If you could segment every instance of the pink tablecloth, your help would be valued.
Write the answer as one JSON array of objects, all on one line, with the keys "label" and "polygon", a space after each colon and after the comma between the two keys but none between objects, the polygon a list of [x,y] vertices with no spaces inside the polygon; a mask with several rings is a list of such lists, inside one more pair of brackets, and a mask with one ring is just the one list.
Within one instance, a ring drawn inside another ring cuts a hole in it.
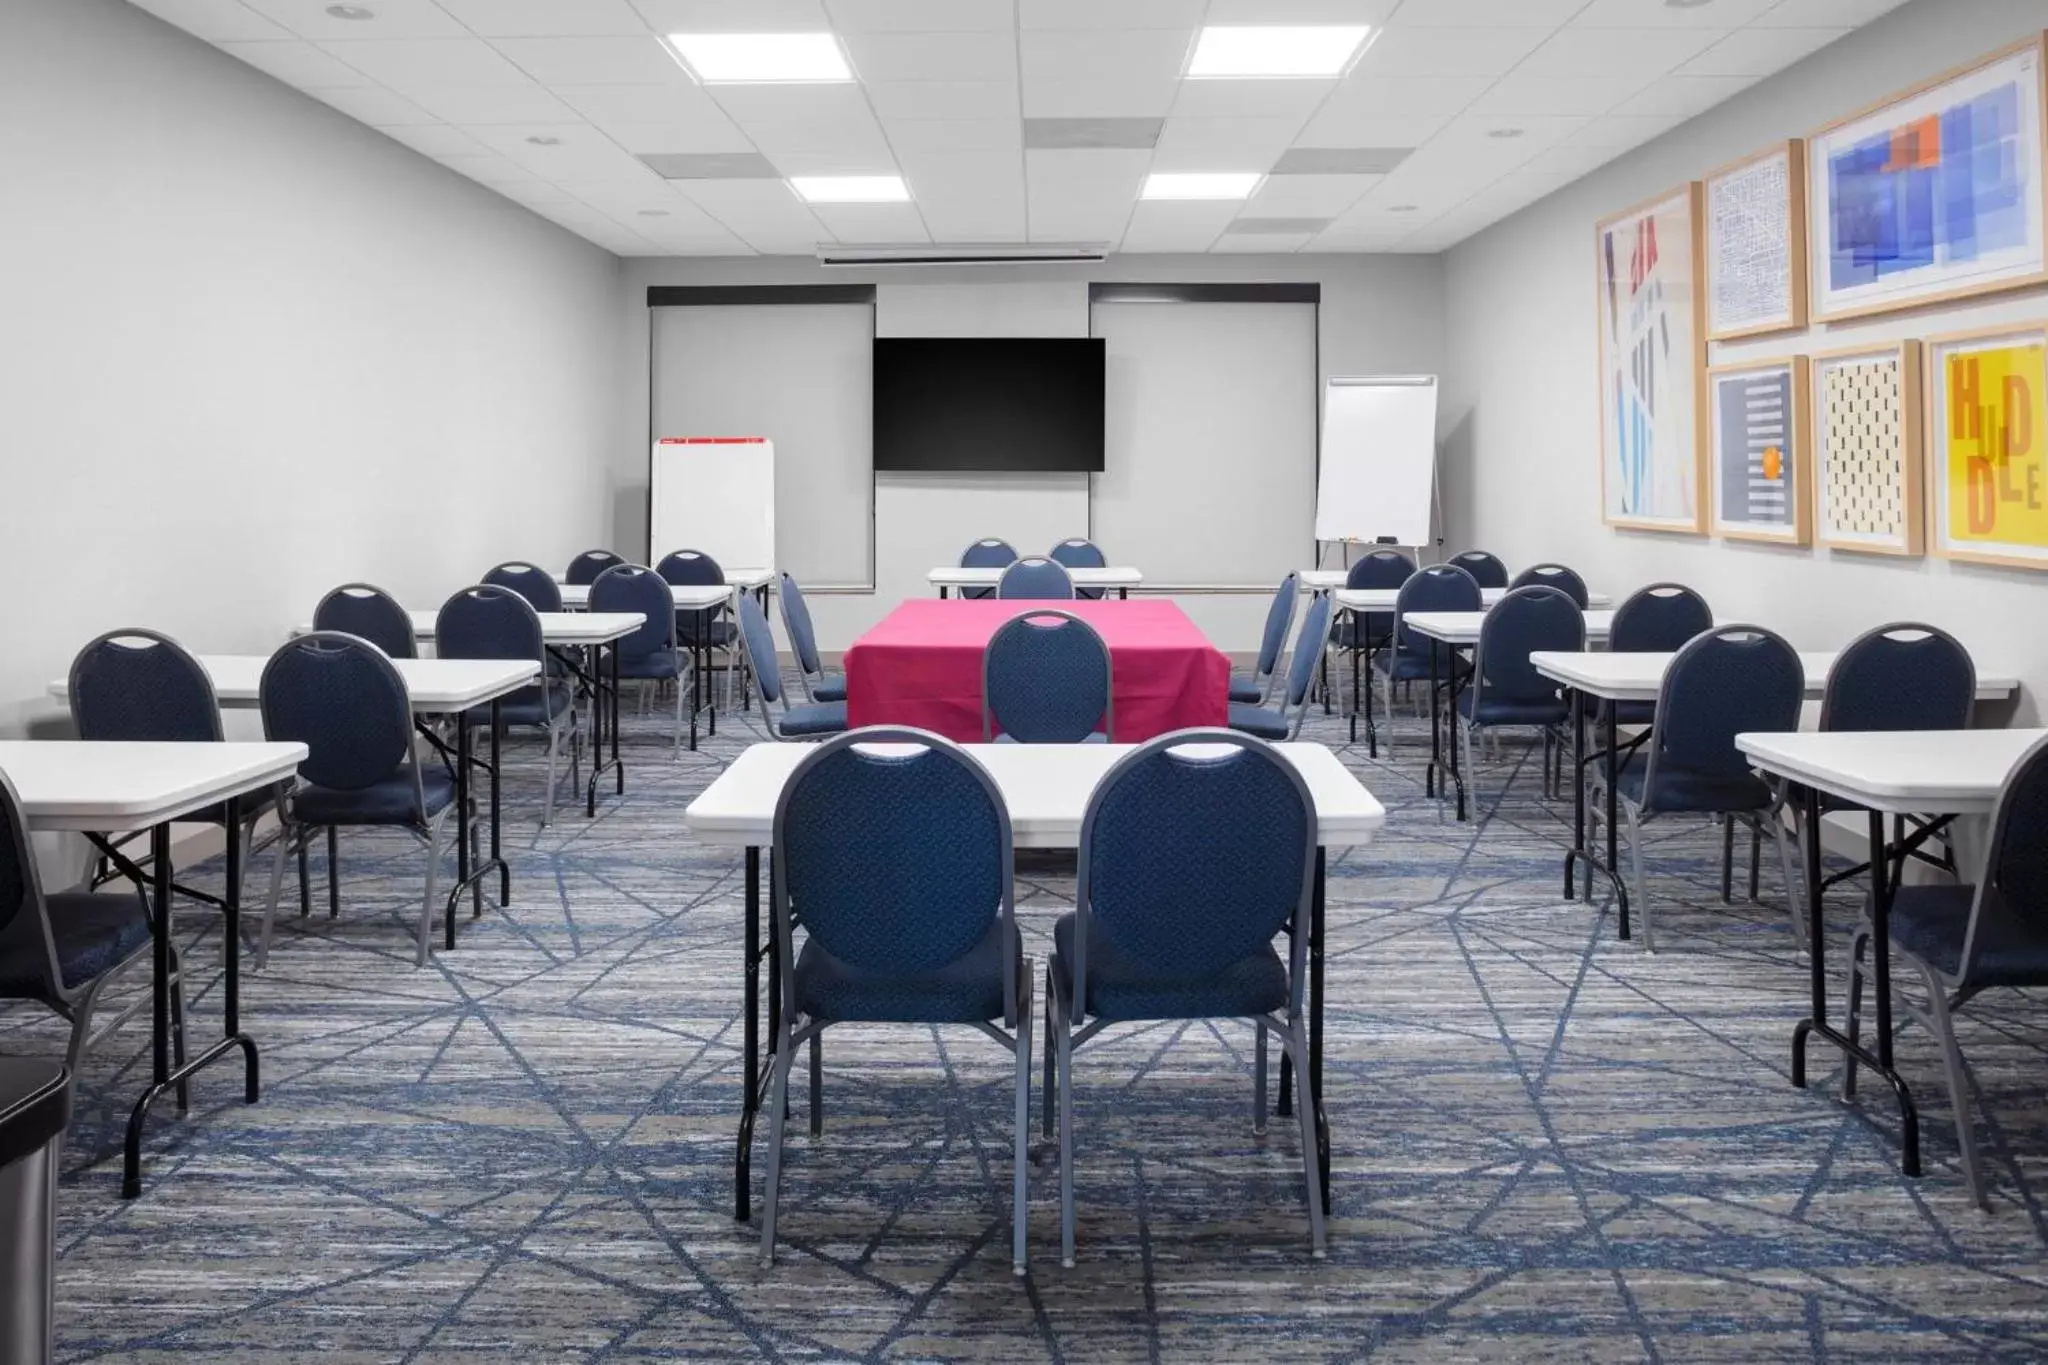
[{"label": "pink tablecloth", "polygon": [[[855,643],[845,656],[850,725],[899,724],[926,728],[961,742],[981,741],[982,653],[997,627],[1011,617],[1029,612],[1035,604],[1019,601],[907,599]],[[1184,727],[1226,724],[1230,663],[1175,604],[1168,601],[1103,599],[1037,604],[1073,611],[1101,633],[1111,652],[1116,741],[1137,742]]]}]

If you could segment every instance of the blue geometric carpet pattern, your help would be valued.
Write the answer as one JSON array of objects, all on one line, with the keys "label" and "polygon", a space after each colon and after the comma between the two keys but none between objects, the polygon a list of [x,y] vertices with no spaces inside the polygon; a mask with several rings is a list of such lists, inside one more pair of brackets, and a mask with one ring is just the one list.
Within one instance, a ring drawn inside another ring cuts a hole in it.
[{"label": "blue geometric carpet pattern", "polygon": [[[310,918],[287,907],[268,970],[244,972],[244,1022],[263,1047],[263,1100],[245,1107],[232,1066],[204,1074],[185,1120],[166,1101],[149,1131],[141,1198],[118,1198],[122,1122],[148,1071],[146,1014],[84,1065],[60,1193],[59,1358],[66,1361],[581,1362],[662,1360],[1883,1361],[2048,1360],[2048,1024],[2038,995],[1991,993],[1959,1016],[1994,1211],[1970,1203],[1933,1043],[1912,1028],[1900,1035],[1901,1066],[1922,1100],[1926,1177],[1899,1174],[1896,1112],[1881,1084],[1845,1105],[1834,1053],[1816,1045],[1810,1091],[1789,1085],[1789,1038],[1808,991],[1767,853],[1762,904],[1719,902],[1719,837],[1708,824],[1671,818],[1649,829],[1660,952],[1617,941],[1612,903],[1560,898],[1570,804],[1542,799],[1533,750],[1510,737],[1482,773],[1476,820],[1462,826],[1422,790],[1428,728],[1405,714],[1375,761],[1317,710],[1303,737],[1331,742],[1390,810],[1382,838],[1330,856],[1327,1099],[1335,1140],[1328,1261],[1310,1260],[1295,1126],[1252,1134],[1249,1028],[1192,1024],[1118,1027],[1076,1056],[1078,1266],[1059,1267],[1055,1166],[1033,1167],[1029,1277],[1013,1278],[1008,1253],[1011,1062],[970,1029],[840,1027],[825,1038],[825,1135],[807,1136],[798,1068],[777,1266],[759,1268],[757,1228],[731,1219],[731,1158],[741,1094],[742,860],[683,832],[681,810],[758,731],[758,716],[721,714],[719,736],[673,759],[662,717],[628,720],[628,793],[537,833],[541,756],[529,741],[510,745],[505,828],[514,892],[419,970],[411,962],[422,852],[404,835],[349,833],[341,839],[342,915],[330,921],[317,843]],[[177,907],[196,1037],[220,1027],[218,913],[190,902]],[[1072,892],[1071,864],[1029,858],[1018,889],[1027,950],[1041,963]],[[62,1055],[64,1029],[37,1007],[0,1010],[0,1051]],[[1858,889],[1830,898],[1835,1004]],[[268,887],[268,855],[250,869],[250,903]],[[193,885],[219,886],[219,864],[189,871]]]}]

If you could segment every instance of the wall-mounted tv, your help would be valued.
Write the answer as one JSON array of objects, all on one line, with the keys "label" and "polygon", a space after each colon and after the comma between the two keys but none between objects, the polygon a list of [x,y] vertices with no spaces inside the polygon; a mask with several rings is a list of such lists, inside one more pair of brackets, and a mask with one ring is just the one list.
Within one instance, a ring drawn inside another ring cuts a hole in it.
[{"label": "wall-mounted tv", "polygon": [[878,471],[1102,471],[1104,458],[1104,342],[1099,338],[877,338],[873,355],[873,462]]}]

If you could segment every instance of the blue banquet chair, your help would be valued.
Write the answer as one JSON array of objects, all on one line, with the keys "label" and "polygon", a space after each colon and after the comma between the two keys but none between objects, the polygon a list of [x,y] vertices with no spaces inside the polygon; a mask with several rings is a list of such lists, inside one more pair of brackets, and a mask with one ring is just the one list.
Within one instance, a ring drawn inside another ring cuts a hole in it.
[{"label": "blue banquet chair", "polygon": [[1304,615],[1302,628],[1295,638],[1287,672],[1287,680],[1275,707],[1231,701],[1227,710],[1229,728],[1270,740],[1289,740],[1297,737],[1309,710],[1309,694],[1330,635],[1329,627],[1333,606],[1329,594],[1319,594],[1311,600]]},{"label": "blue banquet chair", "polygon": [[1458,696],[1458,710],[1465,723],[1460,734],[1465,782],[1476,809],[1479,800],[1474,735],[1507,727],[1535,727],[1541,732],[1545,778],[1549,776],[1558,730],[1571,716],[1558,683],[1537,672],[1529,658],[1537,651],[1582,652],[1585,647],[1584,612],[1561,591],[1547,587],[1525,587],[1511,591],[1487,612],[1481,625],[1467,686]]},{"label": "blue banquet chair", "polygon": [[1013,600],[1074,600],[1076,595],[1072,580],[1065,567],[1056,561],[1043,556],[1031,556],[1016,560],[1004,570],[998,582],[995,595],[999,598]]},{"label": "blue banquet chair", "polygon": [[[515,588],[482,583],[453,594],[438,612],[436,631],[436,654],[443,658],[532,661],[540,666],[544,680],[498,700],[500,725],[540,729],[547,740],[547,786],[540,828],[549,826],[555,805],[560,754],[565,745],[570,749],[570,783],[574,791],[580,770],[581,738],[572,687],[565,681],[546,676],[547,656],[536,608]],[[490,705],[472,708],[461,721],[474,728],[488,728],[491,718]]]},{"label": "blue banquet chair", "polygon": [[1229,700],[1233,702],[1262,705],[1269,699],[1277,679],[1279,658],[1287,643],[1299,594],[1300,573],[1291,570],[1281,581],[1270,603],[1261,637],[1261,646],[1249,680],[1231,679]]},{"label": "blue banquet chair", "polygon": [[846,701],[789,703],[784,691],[779,658],[765,613],[750,594],[742,594],[739,599],[739,635],[762,706],[763,720],[774,739],[814,738],[847,730],[848,705]]},{"label": "blue banquet chair", "polygon": [[[674,752],[680,756],[683,739],[685,697],[682,682],[688,667],[678,646],[676,615],[668,582],[645,566],[619,564],[603,572],[591,586],[588,603],[592,612],[640,613],[644,618],[642,625],[615,643],[621,685],[628,680],[649,684],[671,683],[676,687],[672,742]],[[647,689],[642,689],[643,710]],[[689,704],[697,704],[694,694]]]},{"label": "blue banquet chair", "polygon": [[814,627],[805,597],[795,579],[786,572],[780,575],[777,595],[784,624],[799,671],[799,681],[809,701],[845,701],[846,683],[844,676],[834,679],[825,675],[817,647]]},{"label": "blue banquet chair", "polygon": [[350,583],[332,590],[317,604],[312,625],[315,631],[347,633],[369,641],[393,659],[419,657],[411,615],[389,594],[369,583]]},{"label": "blue banquet chair", "polygon": [[1115,742],[1111,651],[1091,624],[1066,610],[1029,610],[1005,622],[992,634],[983,654],[983,741],[1033,743]]},{"label": "blue banquet chair", "polygon": [[[969,545],[959,558],[959,566],[965,568],[1004,568],[1017,560],[1017,551],[1007,541],[993,537],[985,537]],[[961,587],[957,594],[964,599],[986,599],[996,596],[995,588]]]},{"label": "blue banquet chair", "polygon": [[[1102,568],[1107,566],[1107,559],[1101,549],[1088,539],[1076,537],[1061,541],[1049,550],[1049,557],[1067,568]],[[1094,600],[1103,598],[1106,590],[1099,587],[1077,587],[1076,594],[1081,599]]]}]

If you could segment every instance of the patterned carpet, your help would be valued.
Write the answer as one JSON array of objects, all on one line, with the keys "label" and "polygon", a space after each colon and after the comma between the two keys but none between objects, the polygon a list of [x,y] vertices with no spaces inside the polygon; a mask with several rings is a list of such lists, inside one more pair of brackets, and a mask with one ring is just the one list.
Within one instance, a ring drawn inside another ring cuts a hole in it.
[{"label": "patterned carpet", "polygon": [[[410,940],[421,855],[402,835],[343,838],[343,916],[327,920],[318,858],[313,918],[286,917],[269,971],[245,978],[245,1020],[263,1045],[264,1099],[245,1108],[231,1069],[201,1079],[189,1120],[160,1109],[137,1202],[118,1199],[121,1123],[146,1071],[146,1024],[132,1023],[86,1063],[60,1197],[59,1358],[133,1361],[1124,1360],[2040,1360],[2048,1357],[2048,1029],[2035,998],[2004,992],[1965,1012],[1994,1213],[1969,1202],[1932,1043],[1909,1029],[1900,1056],[1923,1101],[1927,1177],[1899,1176],[1894,1112],[1879,1092],[1845,1108],[1825,1049],[1810,1093],[1789,1086],[1788,1039],[1806,990],[1779,905],[1718,904],[1718,838],[1696,822],[1653,827],[1660,953],[1617,942],[1610,910],[1558,898],[1570,806],[1541,801],[1530,752],[1511,740],[1487,773],[1477,822],[1457,826],[1420,790],[1426,731],[1406,719],[1393,759],[1343,753],[1391,811],[1384,838],[1331,860],[1328,1102],[1336,1137],[1330,1260],[1310,1262],[1294,1128],[1251,1135],[1248,1027],[1159,1026],[1119,1029],[1077,1059],[1079,1266],[1058,1267],[1056,1181],[1046,1163],[1032,1183],[1032,1276],[1014,1280],[1007,1261],[1009,1060],[972,1030],[839,1029],[826,1039],[826,1136],[791,1141],[779,1266],[758,1269],[756,1231],[730,1219],[730,1159],[740,1092],[740,862],[683,834],[681,808],[754,733],[729,717],[701,752],[674,760],[653,717],[629,727],[629,794],[534,837],[540,772],[533,747],[517,748],[506,806],[514,902],[464,926],[459,948],[415,971]],[[180,905],[197,1031],[219,1027],[217,916]],[[1039,856],[1019,887],[1028,951],[1042,959],[1072,876]],[[61,1054],[63,1032],[35,1008],[0,1011],[0,1050]],[[1342,719],[1315,716],[1307,737],[1342,744]],[[1828,910],[1846,937],[1854,892]]]}]

